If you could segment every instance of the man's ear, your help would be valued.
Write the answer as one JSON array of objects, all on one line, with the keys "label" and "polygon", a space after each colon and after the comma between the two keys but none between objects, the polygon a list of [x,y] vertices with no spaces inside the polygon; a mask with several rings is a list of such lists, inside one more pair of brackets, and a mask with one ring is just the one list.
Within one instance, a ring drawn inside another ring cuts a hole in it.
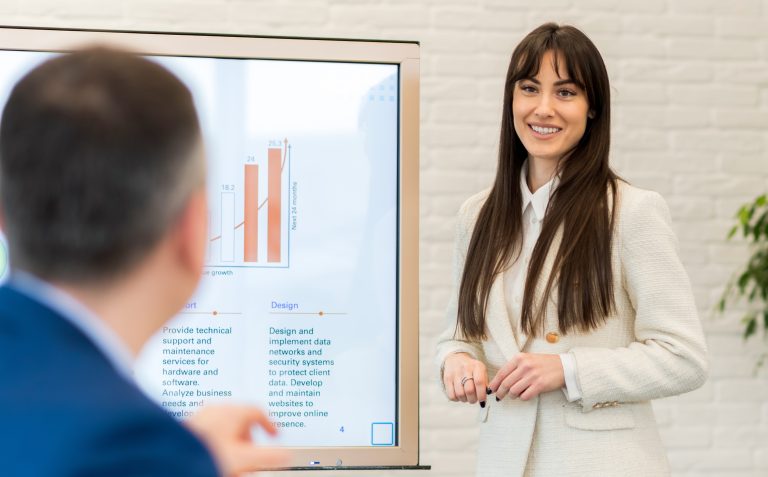
[{"label": "man's ear", "polygon": [[183,267],[199,276],[204,264],[206,246],[208,241],[207,220],[207,199],[205,186],[201,186],[191,194],[178,220],[177,227],[177,234],[179,257]]}]

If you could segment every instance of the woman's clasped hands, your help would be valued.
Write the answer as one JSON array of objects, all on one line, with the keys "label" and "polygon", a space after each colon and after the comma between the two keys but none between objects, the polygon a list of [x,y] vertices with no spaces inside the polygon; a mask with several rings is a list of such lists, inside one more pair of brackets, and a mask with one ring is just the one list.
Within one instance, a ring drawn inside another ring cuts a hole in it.
[{"label": "woman's clasped hands", "polygon": [[466,353],[455,353],[444,359],[443,382],[449,400],[471,403],[480,402],[484,408],[486,395],[494,393],[498,402],[508,396],[525,400],[531,399],[542,393],[553,391],[565,387],[563,367],[559,355],[553,354],[519,353],[501,367],[489,383],[486,365]]}]

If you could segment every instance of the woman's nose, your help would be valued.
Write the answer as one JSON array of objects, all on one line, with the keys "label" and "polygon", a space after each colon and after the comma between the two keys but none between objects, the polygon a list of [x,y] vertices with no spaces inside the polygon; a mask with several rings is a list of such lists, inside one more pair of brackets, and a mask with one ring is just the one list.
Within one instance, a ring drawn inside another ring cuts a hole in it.
[{"label": "woman's nose", "polygon": [[538,117],[545,118],[553,116],[553,111],[551,101],[548,95],[544,94],[539,96],[534,113]]}]

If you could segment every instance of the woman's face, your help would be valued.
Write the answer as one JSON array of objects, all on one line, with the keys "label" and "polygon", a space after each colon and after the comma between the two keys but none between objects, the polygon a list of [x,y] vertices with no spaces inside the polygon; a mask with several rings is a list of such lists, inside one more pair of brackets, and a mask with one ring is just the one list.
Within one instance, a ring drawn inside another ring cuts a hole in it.
[{"label": "woman's face", "polygon": [[553,51],[547,51],[543,57],[536,77],[519,80],[514,87],[512,106],[515,130],[529,154],[531,160],[551,160],[558,161],[574,148],[585,132],[589,110],[589,106],[585,92],[577,86],[564,68],[565,63],[561,57],[558,62],[559,72],[555,71],[553,65]]}]

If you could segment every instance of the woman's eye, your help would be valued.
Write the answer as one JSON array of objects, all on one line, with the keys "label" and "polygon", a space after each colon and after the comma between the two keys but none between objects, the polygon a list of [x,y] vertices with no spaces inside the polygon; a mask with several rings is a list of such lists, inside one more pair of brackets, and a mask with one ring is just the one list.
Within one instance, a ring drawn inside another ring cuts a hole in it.
[{"label": "woman's eye", "polygon": [[571,90],[565,89],[563,89],[558,91],[558,95],[562,97],[571,97],[576,95],[576,92]]},{"label": "woman's eye", "polygon": [[536,92],[536,88],[532,85],[530,85],[524,84],[520,86],[521,90],[528,93],[534,93]]}]

